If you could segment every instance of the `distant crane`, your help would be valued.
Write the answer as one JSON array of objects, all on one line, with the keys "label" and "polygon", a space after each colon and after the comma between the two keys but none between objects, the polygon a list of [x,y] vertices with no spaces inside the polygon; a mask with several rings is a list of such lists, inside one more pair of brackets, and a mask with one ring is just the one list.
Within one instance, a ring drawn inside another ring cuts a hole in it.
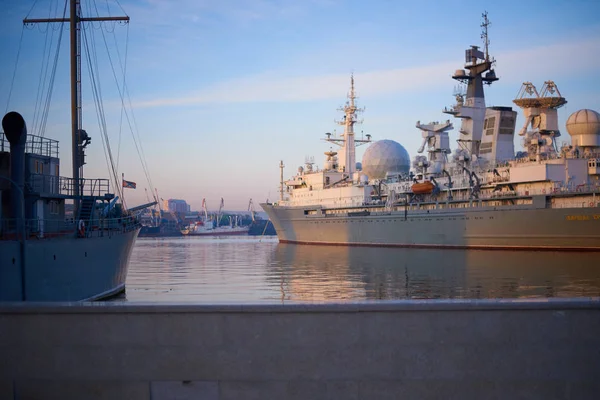
[{"label": "distant crane", "polygon": [[222,197],[221,200],[218,213],[217,222],[217,227],[220,226],[221,219],[222,215],[221,213],[224,206],[224,201]]},{"label": "distant crane", "polygon": [[252,198],[250,198],[248,207],[248,211],[252,212],[251,213],[252,222],[255,222],[255,210]]}]

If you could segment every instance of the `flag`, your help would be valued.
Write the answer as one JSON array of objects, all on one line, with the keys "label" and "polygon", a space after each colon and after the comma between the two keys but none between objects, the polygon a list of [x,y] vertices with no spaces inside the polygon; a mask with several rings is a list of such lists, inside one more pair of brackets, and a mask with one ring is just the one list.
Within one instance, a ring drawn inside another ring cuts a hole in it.
[{"label": "flag", "polygon": [[123,179],[123,187],[126,188],[136,189],[136,183],[131,181],[128,181]]}]

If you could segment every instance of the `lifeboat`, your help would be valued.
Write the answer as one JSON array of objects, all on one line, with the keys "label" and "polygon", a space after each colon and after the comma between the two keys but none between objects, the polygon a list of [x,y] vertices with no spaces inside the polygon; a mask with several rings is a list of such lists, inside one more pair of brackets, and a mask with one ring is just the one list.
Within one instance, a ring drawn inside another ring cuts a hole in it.
[{"label": "lifeboat", "polygon": [[413,193],[416,194],[428,194],[433,192],[434,187],[435,187],[433,183],[429,181],[425,181],[425,182],[413,184],[411,188]]}]

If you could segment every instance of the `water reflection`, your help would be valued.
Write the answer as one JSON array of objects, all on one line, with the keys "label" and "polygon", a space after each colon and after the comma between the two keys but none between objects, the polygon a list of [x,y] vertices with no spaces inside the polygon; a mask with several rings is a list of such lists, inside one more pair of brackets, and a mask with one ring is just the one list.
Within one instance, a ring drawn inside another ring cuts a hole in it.
[{"label": "water reflection", "polygon": [[468,250],[402,249],[395,248],[304,246],[280,244],[275,251],[273,264],[280,266],[281,270],[269,276],[280,276],[285,283],[282,299],[292,301],[328,301],[349,299],[372,300],[441,298],[474,298],[580,297],[600,295],[600,268],[597,264],[598,254],[592,253],[480,251]]},{"label": "water reflection", "polygon": [[315,246],[280,244],[274,239],[249,238],[189,238],[141,239],[136,243],[127,282],[127,301],[144,301],[247,302],[266,302],[275,303],[440,298],[504,298],[600,296],[600,268],[597,264],[598,253],[526,252],[409,249],[358,247]]}]

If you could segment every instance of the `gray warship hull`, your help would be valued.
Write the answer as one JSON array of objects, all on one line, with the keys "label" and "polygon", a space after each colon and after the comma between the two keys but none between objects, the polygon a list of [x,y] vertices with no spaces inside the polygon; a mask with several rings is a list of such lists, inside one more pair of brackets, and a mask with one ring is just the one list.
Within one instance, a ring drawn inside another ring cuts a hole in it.
[{"label": "gray warship hull", "polygon": [[139,232],[139,228],[124,232],[94,237],[80,238],[30,239],[25,242],[25,256],[23,273],[21,242],[16,240],[8,240],[0,241],[0,301],[78,301],[103,299],[117,294],[125,290],[125,283],[129,260],[135,240]]},{"label": "gray warship hull", "polygon": [[325,213],[321,207],[288,207],[269,204],[261,204],[274,225],[280,242],[309,244],[449,248],[553,250],[600,251],[600,207],[572,208],[544,208],[545,199],[541,199],[542,206],[477,207],[460,209],[455,211],[443,210],[412,211],[400,209],[388,212],[382,208],[339,209],[334,213]]}]

